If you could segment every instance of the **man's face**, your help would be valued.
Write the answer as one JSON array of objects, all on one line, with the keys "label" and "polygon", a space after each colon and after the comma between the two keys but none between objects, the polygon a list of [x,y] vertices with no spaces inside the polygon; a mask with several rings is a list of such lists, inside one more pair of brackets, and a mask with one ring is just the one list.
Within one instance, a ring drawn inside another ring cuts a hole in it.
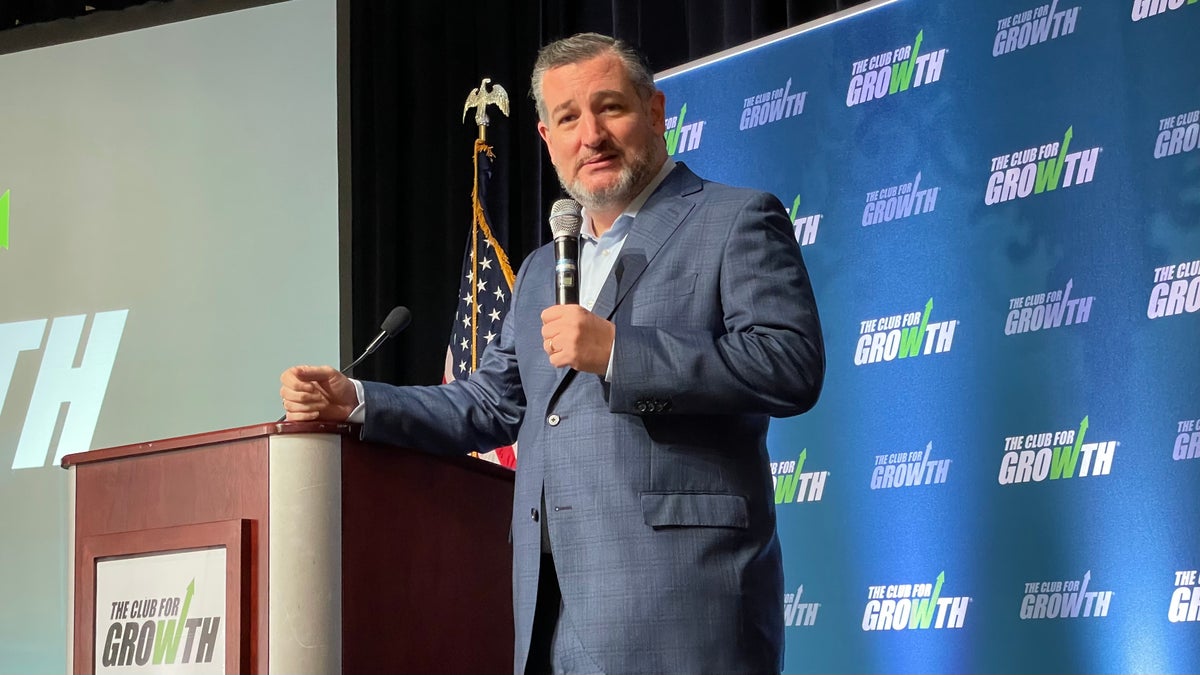
[{"label": "man's face", "polygon": [[585,207],[595,211],[620,211],[646,186],[666,157],[665,146],[664,95],[658,91],[647,101],[643,101],[630,81],[623,64],[615,54],[603,54],[589,60],[552,69],[546,72],[542,82],[542,94],[548,113],[547,121],[539,121],[538,128],[564,189]]}]

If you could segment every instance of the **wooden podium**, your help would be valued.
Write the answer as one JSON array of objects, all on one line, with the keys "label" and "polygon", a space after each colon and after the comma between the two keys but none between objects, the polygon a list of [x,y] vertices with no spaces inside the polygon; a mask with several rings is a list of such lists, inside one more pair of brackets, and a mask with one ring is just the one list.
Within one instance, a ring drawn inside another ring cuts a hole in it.
[{"label": "wooden podium", "polygon": [[[509,540],[513,472],[473,458],[447,458],[359,441],[356,425],[279,422],[69,455],[61,463],[70,473],[68,668],[73,673],[97,673],[97,622],[111,620],[108,607],[96,608],[98,564],[180,552],[223,549],[226,563],[224,671],[228,673],[504,673],[512,670],[511,546]],[[149,646],[131,645],[124,659],[149,654]]]}]

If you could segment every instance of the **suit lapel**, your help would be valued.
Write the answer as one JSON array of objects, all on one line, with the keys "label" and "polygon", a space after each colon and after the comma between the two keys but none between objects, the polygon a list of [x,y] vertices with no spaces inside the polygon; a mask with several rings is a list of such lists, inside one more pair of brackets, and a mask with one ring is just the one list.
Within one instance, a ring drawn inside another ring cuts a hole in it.
[{"label": "suit lapel", "polygon": [[638,212],[618,258],[599,295],[592,311],[599,316],[610,319],[620,303],[667,241],[694,207],[694,201],[683,198],[702,189],[702,181],[681,162],[669,175]]},{"label": "suit lapel", "polygon": [[[650,197],[638,212],[619,256],[603,286],[592,311],[605,319],[611,319],[616,308],[666,242],[695,206],[694,202],[683,197],[702,190],[702,181],[681,162],[676,167]],[[549,400],[548,409],[553,409],[561,393],[578,374],[574,369],[563,369],[558,376],[554,392]]]}]

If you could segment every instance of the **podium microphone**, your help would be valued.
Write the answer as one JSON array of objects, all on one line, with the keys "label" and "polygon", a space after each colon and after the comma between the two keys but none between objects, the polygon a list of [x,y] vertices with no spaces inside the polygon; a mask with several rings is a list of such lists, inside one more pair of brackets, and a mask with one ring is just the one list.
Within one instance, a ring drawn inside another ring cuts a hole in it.
[{"label": "podium microphone", "polygon": [[[386,340],[404,330],[410,324],[412,316],[410,310],[403,306],[398,306],[393,308],[381,324],[381,331],[368,345],[361,355],[346,366],[340,369],[341,373],[346,374],[366,358],[375,352]],[[286,413],[276,421],[281,422],[286,421]]]},{"label": "podium microphone", "polygon": [[403,306],[398,306],[393,308],[382,323],[380,332],[365,349],[361,355],[348,365],[339,371],[346,374],[367,357],[374,353],[386,340],[407,328],[412,318],[410,310]]},{"label": "podium microphone", "polygon": [[552,206],[549,221],[554,239],[556,304],[579,304],[579,295],[578,261],[579,257],[579,237],[582,221],[580,204],[572,199],[559,199]]}]

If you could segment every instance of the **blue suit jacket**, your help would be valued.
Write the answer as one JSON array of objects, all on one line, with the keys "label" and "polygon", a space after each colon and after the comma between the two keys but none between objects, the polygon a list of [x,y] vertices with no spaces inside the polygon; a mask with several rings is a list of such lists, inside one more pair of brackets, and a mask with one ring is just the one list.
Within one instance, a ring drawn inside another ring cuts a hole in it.
[{"label": "blue suit jacket", "polygon": [[766,441],[768,417],[803,413],[816,402],[824,376],[823,344],[811,287],[786,211],[773,195],[703,181],[681,164],[659,186],[637,215],[615,266],[592,310],[616,325],[611,384],[597,375],[552,367],[542,347],[540,312],[555,302],[552,246],[539,248],[523,263],[500,338],[484,352],[479,369],[467,379],[436,387],[394,387],[366,382],[366,438],[442,452],[484,450],[520,440],[512,522],[514,564],[515,672],[524,672],[535,608],[540,555],[540,523],[530,515],[541,510],[541,494],[566,614],[591,658],[604,672],[777,673],[781,662],[783,578]]}]

